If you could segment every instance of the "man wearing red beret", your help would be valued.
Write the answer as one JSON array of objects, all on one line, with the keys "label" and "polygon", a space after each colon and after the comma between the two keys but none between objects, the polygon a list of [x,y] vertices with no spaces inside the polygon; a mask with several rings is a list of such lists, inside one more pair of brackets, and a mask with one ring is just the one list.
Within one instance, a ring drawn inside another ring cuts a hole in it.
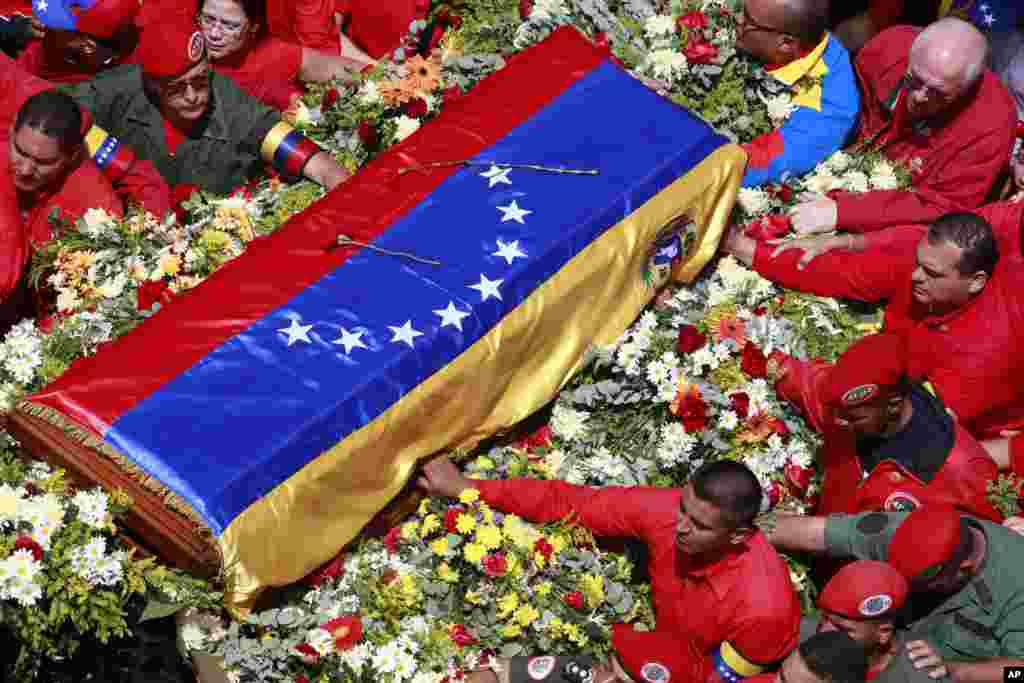
[{"label": "man wearing red beret", "polygon": [[331,156],[281,120],[281,114],[264,106],[227,78],[211,70],[202,33],[197,30],[191,18],[177,12],[156,30],[145,30],[136,55],[141,66],[125,65],[108,71],[102,78],[70,87],[69,92],[95,115],[98,123],[134,148],[139,157],[151,160],[170,185],[189,184],[224,195],[248,181],[261,167],[261,161],[273,164],[280,173],[292,177],[304,176],[331,189],[350,176]]},{"label": "man wearing red beret", "polygon": [[871,559],[888,562],[909,581],[913,607],[905,651],[916,669],[929,669],[933,678],[948,674],[957,682],[1003,682],[1003,668],[1009,666],[1024,666],[1024,595],[1020,582],[1020,567],[1024,565],[1024,537],[1004,526],[962,515],[952,507],[936,504],[907,513],[878,512],[820,517],[775,514],[767,535],[779,549],[827,554],[837,558]]},{"label": "man wearing red beret", "polygon": [[646,544],[657,630],[675,637],[685,661],[683,680],[734,683],[776,665],[796,645],[801,610],[785,563],[751,524],[760,507],[763,489],[754,474],[744,465],[726,460],[702,465],[684,488],[620,487],[597,488],[571,485],[565,482],[524,479],[484,481],[466,479],[444,455],[425,464],[418,484],[430,494],[455,497],[474,487],[484,501],[496,508],[536,522],[558,521],[570,515],[596,535],[637,539]]},{"label": "man wearing red beret", "polygon": [[818,514],[875,510],[909,511],[929,502],[945,502],[977,516],[998,520],[999,514],[986,499],[987,484],[998,476],[996,464],[984,449],[945,409],[941,402],[921,384],[910,382],[906,343],[900,335],[889,333],[866,336],[852,345],[834,364],[821,361],[805,362],[778,351],[771,353],[767,371],[779,394],[801,410],[811,426],[825,437],[817,456],[824,473]]}]

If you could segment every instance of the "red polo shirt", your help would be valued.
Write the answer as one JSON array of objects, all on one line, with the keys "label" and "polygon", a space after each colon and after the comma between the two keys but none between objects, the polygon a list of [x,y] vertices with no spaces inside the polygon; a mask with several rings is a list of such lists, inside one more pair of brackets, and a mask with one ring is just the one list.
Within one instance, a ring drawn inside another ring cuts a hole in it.
[{"label": "red polo shirt", "polygon": [[712,564],[700,566],[676,551],[675,530],[682,493],[680,489],[645,487],[582,487],[559,481],[515,480],[475,482],[484,500],[493,507],[536,522],[552,522],[574,514],[581,524],[599,536],[639,538],[650,551],[649,568],[658,631],[667,630],[691,641],[706,655],[696,670],[702,672],[697,680],[704,681],[713,668],[712,658],[720,644],[728,641],[745,660],[763,666],[780,661],[797,643],[800,618],[800,603],[790,579],[788,567],[759,530],[748,541]]},{"label": "red polo shirt", "polygon": [[271,107],[283,111],[289,107],[291,97],[303,93],[298,84],[303,54],[303,46],[270,37],[261,39],[240,52],[212,63],[213,68],[218,72],[233,79],[244,91]]}]

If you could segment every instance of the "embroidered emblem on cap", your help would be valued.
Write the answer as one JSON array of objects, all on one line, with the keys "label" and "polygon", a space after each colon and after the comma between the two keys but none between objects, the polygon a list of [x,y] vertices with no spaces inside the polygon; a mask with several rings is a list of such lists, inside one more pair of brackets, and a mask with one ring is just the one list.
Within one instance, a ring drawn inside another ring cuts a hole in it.
[{"label": "embroidered emblem on cap", "polygon": [[648,662],[642,666],[640,672],[643,679],[649,683],[667,683],[670,679],[670,672],[666,666],[657,662]]},{"label": "embroidered emblem on cap", "polygon": [[555,664],[556,658],[552,656],[538,656],[530,659],[527,664],[527,672],[531,679],[538,681],[542,680],[548,677],[554,668]]},{"label": "embroidered emblem on cap", "polygon": [[909,493],[901,491],[896,491],[888,496],[883,503],[883,510],[890,512],[911,512],[921,507],[921,502]]},{"label": "embroidered emblem on cap", "polygon": [[893,598],[887,594],[880,594],[871,596],[862,601],[858,609],[861,614],[866,617],[874,617],[882,614],[888,610],[893,604]]},{"label": "embroidered emblem on cap", "polygon": [[203,55],[205,47],[205,44],[202,33],[197,31],[193,33],[189,41],[187,54],[190,61],[194,62],[198,61]]},{"label": "embroidered emblem on cap", "polygon": [[876,384],[865,384],[850,389],[842,395],[841,402],[845,405],[849,406],[856,405],[875,397],[879,391],[879,386]]}]

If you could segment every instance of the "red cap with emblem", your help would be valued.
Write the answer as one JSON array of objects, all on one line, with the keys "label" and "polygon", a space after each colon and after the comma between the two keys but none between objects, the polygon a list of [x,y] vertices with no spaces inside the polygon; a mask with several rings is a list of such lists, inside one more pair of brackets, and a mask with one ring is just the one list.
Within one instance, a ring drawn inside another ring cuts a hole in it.
[{"label": "red cap with emblem", "polygon": [[903,521],[893,534],[888,547],[888,562],[909,580],[933,578],[943,569],[942,565],[957,556],[961,541],[961,515],[954,507],[943,504],[929,504],[910,513]]},{"label": "red cap with emblem", "polygon": [[818,607],[833,613],[856,620],[875,619],[889,614],[901,608],[905,603],[910,588],[904,576],[892,566],[886,563],[872,560],[861,560],[850,563],[838,571],[825,586],[818,600]]},{"label": "red cap with emblem", "polygon": [[[634,630],[632,626],[625,624],[614,624],[612,632],[612,644],[620,662],[625,670],[636,683],[669,683],[673,681],[681,681],[696,680],[703,658],[692,645],[688,650],[678,636],[662,632],[643,632]],[[707,672],[699,678],[703,681]]]},{"label": "red cap with emblem", "polygon": [[144,73],[148,76],[158,78],[170,78],[180,75],[199,62],[206,53],[205,43],[202,34],[196,27],[192,17],[175,11],[165,22],[143,31],[137,51],[138,59]]},{"label": "red cap with emblem", "polygon": [[907,373],[906,358],[907,354],[904,340],[901,336],[890,333],[867,335],[853,344],[841,355],[827,375],[824,384],[824,399],[829,405],[847,407],[863,404],[877,397],[884,389],[897,386]]}]

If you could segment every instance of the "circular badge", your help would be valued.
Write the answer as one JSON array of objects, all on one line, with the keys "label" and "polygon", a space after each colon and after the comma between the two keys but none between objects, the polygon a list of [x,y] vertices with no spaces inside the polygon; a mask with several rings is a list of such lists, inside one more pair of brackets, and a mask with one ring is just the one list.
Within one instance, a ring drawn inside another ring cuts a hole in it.
[{"label": "circular badge", "polygon": [[891,596],[887,594],[878,594],[867,598],[859,605],[859,613],[866,617],[875,617],[880,615],[887,611],[893,604],[893,600]]},{"label": "circular badge", "polygon": [[204,39],[202,33],[197,31],[192,34],[189,41],[187,54],[190,61],[195,62],[200,60],[204,53],[205,45]]},{"label": "circular badge", "polygon": [[649,683],[667,683],[670,679],[670,672],[666,666],[657,662],[648,662],[642,666],[640,672],[643,679]]},{"label": "circular badge", "polygon": [[873,398],[878,394],[880,387],[876,384],[864,384],[850,389],[843,394],[840,401],[847,406],[857,405]]},{"label": "circular badge", "polygon": [[527,664],[527,673],[532,680],[539,681],[548,677],[554,668],[556,659],[554,656],[540,656],[531,658]]},{"label": "circular badge", "polygon": [[883,503],[883,510],[890,512],[911,512],[921,507],[921,502],[909,493],[902,491],[896,491],[888,496]]}]

